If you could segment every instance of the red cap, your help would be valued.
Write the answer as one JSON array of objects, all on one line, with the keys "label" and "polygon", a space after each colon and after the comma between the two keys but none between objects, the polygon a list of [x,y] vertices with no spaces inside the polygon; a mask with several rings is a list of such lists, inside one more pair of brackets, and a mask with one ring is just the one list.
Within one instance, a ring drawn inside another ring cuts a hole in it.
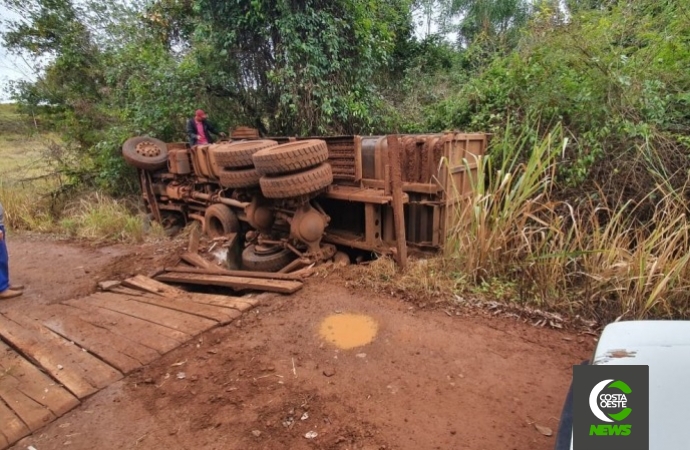
[{"label": "red cap", "polygon": [[200,109],[198,109],[197,111],[196,109],[195,116],[196,118],[201,119],[206,118],[206,115],[204,111]]}]

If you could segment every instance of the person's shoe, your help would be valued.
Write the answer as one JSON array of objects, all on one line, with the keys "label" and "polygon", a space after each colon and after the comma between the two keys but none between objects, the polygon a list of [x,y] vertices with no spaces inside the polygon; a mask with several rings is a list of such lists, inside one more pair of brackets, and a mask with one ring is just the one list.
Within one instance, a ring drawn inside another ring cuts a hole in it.
[{"label": "person's shoe", "polygon": [[8,289],[13,290],[19,291],[23,291],[25,287],[24,285],[16,284],[11,284]]},{"label": "person's shoe", "polygon": [[23,292],[9,289],[6,290],[0,293],[0,300],[4,300],[9,299],[20,296],[24,293]]}]

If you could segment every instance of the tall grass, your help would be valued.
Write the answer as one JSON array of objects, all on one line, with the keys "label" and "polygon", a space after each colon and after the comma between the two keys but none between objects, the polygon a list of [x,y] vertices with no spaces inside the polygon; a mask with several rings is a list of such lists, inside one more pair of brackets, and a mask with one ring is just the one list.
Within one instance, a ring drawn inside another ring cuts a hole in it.
[{"label": "tall grass", "polygon": [[49,203],[44,196],[46,191],[42,185],[38,185],[34,183],[14,183],[5,181],[0,178],[0,203],[2,203],[5,210],[5,223],[10,229],[19,230],[27,230],[43,232],[53,231],[53,218],[51,212]]},{"label": "tall grass", "polygon": [[156,238],[164,236],[163,230],[157,225],[152,225],[139,214],[139,205],[131,200],[117,200],[99,193],[87,193],[65,188],[60,172],[55,165],[56,160],[64,165],[68,163],[62,147],[55,135],[40,129],[36,123],[29,123],[17,113],[15,105],[0,105],[0,201],[4,206],[6,223],[9,229],[52,233],[99,242],[123,242],[138,243],[149,237]]},{"label": "tall grass", "polygon": [[74,197],[69,200],[58,200],[51,195],[47,186],[31,184],[12,184],[0,182],[0,199],[5,209],[5,223],[11,230],[18,230],[50,233],[102,243],[111,242],[140,243],[148,239],[159,239],[165,237],[165,231],[156,223],[151,223],[139,211],[138,205],[132,200],[118,200],[104,194],[94,193]]},{"label": "tall grass", "polygon": [[157,224],[151,224],[140,214],[135,214],[135,205],[125,200],[116,200],[106,195],[95,193],[84,197],[69,204],[63,212],[63,217],[58,223],[60,229],[74,237],[96,241],[112,241],[134,243],[143,242],[147,237],[158,238],[165,238],[165,231]]},{"label": "tall grass", "polygon": [[[580,314],[603,321],[618,318],[669,317],[690,318],[689,293],[690,226],[683,194],[663,182],[665,175],[658,173],[658,184],[650,187],[647,200],[656,198],[656,206],[643,223],[636,209],[649,202],[607,204],[603,196],[572,198],[567,201],[555,199],[553,191],[558,163],[567,142],[559,126],[542,140],[533,145],[526,159],[522,158],[527,141],[505,141],[495,144],[491,153],[480,160],[473,184],[475,190],[453,219],[452,237],[446,245],[446,257],[456,271],[469,275],[474,283],[490,293],[493,286],[513,286],[511,300],[559,311]],[[651,163],[655,149],[648,146],[639,150]],[[653,171],[656,167],[649,163],[648,170]]]}]

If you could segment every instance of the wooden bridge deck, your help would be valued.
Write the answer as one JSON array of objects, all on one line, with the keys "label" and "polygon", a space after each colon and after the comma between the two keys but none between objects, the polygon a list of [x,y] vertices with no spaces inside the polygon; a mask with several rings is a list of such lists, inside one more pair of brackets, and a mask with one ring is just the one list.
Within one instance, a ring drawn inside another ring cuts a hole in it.
[{"label": "wooden bridge deck", "polygon": [[0,450],[3,450],[79,405],[82,400],[104,388],[136,369],[149,363],[199,334],[216,326],[231,322],[256,305],[256,300],[247,298],[187,293],[143,277],[136,277],[127,283],[130,288],[98,293],[82,298],[70,300],[27,313],[9,312],[0,314]]}]

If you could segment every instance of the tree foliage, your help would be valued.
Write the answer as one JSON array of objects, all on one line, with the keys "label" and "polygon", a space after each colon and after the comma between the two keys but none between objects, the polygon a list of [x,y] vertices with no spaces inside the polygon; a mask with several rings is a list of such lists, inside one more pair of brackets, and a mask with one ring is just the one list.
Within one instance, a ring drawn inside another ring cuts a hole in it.
[{"label": "tree foliage", "polygon": [[[536,140],[540,131],[562,121],[572,139],[561,168],[563,180],[570,186],[585,186],[592,192],[599,183],[611,197],[643,198],[656,182],[670,183],[680,190],[687,183],[690,128],[688,108],[690,80],[690,54],[686,44],[690,36],[687,6],[674,3],[639,0],[606,8],[580,10],[566,24],[552,9],[544,8],[533,18],[528,32],[515,52],[496,59],[480,74],[451,96],[428,110],[429,126],[501,131],[509,119],[527,125]],[[535,127],[535,118],[542,126]]]},{"label": "tree foliage", "polygon": [[313,0],[305,1],[240,0],[229,2],[210,0],[157,0],[138,5],[122,0],[93,1],[59,0],[3,0],[3,5],[18,14],[19,19],[9,21],[3,37],[6,48],[35,62],[38,80],[14,83],[13,96],[27,109],[42,110],[47,120],[65,132],[65,139],[81,153],[81,168],[64,168],[78,181],[95,178],[107,187],[119,186],[128,175],[117,155],[121,143],[128,135],[146,133],[167,140],[183,140],[184,121],[196,108],[205,108],[221,128],[242,124],[253,125],[266,134],[368,133],[382,129],[387,120],[380,92],[382,83],[390,83],[405,64],[407,51],[413,47],[410,1]]},{"label": "tree foliage", "polygon": [[[133,181],[119,156],[120,145],[129,135],[148,134],[169,141],[184,139],[184,121],[196,108],[204,108],[220,128],[251,124],[267,135],[315,135],[348,133],[423,132],[455,128],[503,133],[508,122],[535,141],[543,131],[560,122],[571,138],[560,173],[564,186],[606,185],[608,194],[640,197],[652,180],[664,179],[676,186],[686,182],[690,125],[689,103],[690,69],[688,6],[677,2],[573,0],[564,3],[553,0],[275,0],[150,0],[140,5],[123,0],[0,0],[19,18],[7,20],[2,38],[7,49],[35,63],[37,80],[14,82],[13,93],[23,109],[35,112],[61,132],[80,164],[62,167],[75,182],[95,182],[112,190],[121,190]],[[652,162],[653,170],[641,168],[640,161]]]}]

